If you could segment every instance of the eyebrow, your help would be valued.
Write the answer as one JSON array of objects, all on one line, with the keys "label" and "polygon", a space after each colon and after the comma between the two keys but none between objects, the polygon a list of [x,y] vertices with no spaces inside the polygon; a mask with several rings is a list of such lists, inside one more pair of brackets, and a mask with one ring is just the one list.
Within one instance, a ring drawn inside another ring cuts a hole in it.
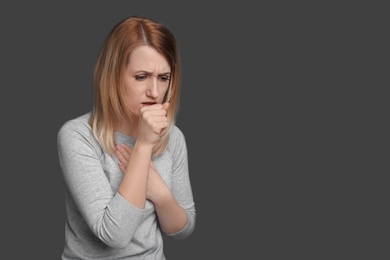
[{"label": "eyebrow", "polygon": [[[149,75],[153,74],[152,73],[147,71],[141,70],[135,72],[137,75],[137,73],[141,73]],[[169,75],[172,73],[170,72],[165,72],[158,74],[159,75]]]}]

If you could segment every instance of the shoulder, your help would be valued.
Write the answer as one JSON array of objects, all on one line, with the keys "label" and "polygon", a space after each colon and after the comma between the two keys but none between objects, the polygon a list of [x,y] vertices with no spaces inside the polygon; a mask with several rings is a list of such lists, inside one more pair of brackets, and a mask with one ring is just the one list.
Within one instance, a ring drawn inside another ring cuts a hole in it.
[{"label": "shoulder", "polygon": [[92,133],[91,128],[88,123],[90,112],[69,120],[64,123],[60,128],[56,137],[60,140],[66,140],[71,137],[76,135],[80,136],[91,136]]},{"label": "shoulder", "polygon": [[173,125],[173,126],[170,133],[170,139],[173,141],[185,140],[185,137],[182,131],[177,125]]},{"label": "shoulder", "polygon": [[186,148],[186,144],[185,137],[181,129],[176,125],[174,125],[171,130],[169,140],[168,149],[172,151],[173,150],[181,149]]},{"label": "shoulder", "polygon": [[81,150],[83,154],[91,152],[100,156],[103,154],[103,150],[99,143],[96,139],[89,124],[90,112],[69,120],[64,123],[60,128],[57,135],[57,147],[61,155],[62,154],[71,154],[80,153]]}]

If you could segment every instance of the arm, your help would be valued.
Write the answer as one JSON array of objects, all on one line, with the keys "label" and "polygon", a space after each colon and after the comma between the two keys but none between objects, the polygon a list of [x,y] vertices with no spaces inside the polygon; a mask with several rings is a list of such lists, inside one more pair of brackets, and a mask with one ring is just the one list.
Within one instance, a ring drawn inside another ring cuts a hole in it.
[{"label": "arm", "polygon": [[196,218],[195,202],[194,202],[191,183],[190,179],[188,163],[188,156],[186,143],[185,138],[183,134],[179,128],[175,127],[172,131],[172,136],[170,144],[168,149],[172,155],[173,162],[172,169],[172,176],[171,191],[177,201],[183,208],[185,210],[188,217],[186,225],[183,229],[178,232],[174,233],[167,234],[176,239],[184,239],[190,236],[193,232],[195,228]]},{"label": "arm", "polygon": [[[127,167],[124,172],[124,176],[120,186],[119,185],[118,191],[122,196],[132,204],[139,208],[144,208],[146,200],[146,193],[148,181],[148,174],[151,155],[153,146],[144,145],[137,142],[134,147],[132,156],[129,159]],[[121,146],[117,145],[117,150]]]},{"label": "arm", "polygon": [[[149,174],[147,186],[147,198],[153,202],[155,206],[157,215],[159,219],[159,223],[162,229],[166,233],[174,233],[178,232],[184,228],[187,222],[187,215],[185,211],[178,203],[170,190],[158,172],[151,160],[149,160]],[[123,173],[127,173],[131,160],[134,159],[134,155],[135,149],[131,150],[127,145],[122,144],[117,146],[117,151],[116,153],[119,160],[119,165]]]},{"label": "arm", "polygon": [[[117,191],[127,200],[134,205],[143,209],[145,206],[147,196],[147,192],[149,173],[149,168],[154,144],[159,140],[161,131],[167,127],[166,109],[169,107],[169,102],[162,105],[159,104],[141,108],[140,113],[138,136],[132,154],[127,163],[126,168],[123,172],[125,173],[122,181]],[[117,150],[123,146],[117,145]]]},{"label": "arm", "polygon": [[[175,238],[180,239],[186,238],[193,232],[195,225],[195,219],[196,215],[191,188],[188,171],[187,152],[184,137],[179,130],[177,137],[173,141],[175,146],[172,149],[173,162],[172,183],[172,188],[170,190],[154,166],[153,162],[150,162],[147,196],[154,203],[159,220],[160,225],[162,229],[166,234],[171,235]],[[117,156],[120,162],[119,165],[123,173],[125,173],[129,161],[133,155],[131,149],[125,145],[120,145],[117,150]]]},{"label": "arm", "polygon": [[[76,208],[73,214],[80,214],[92,232],[103,242],[109,246],[115,248],[121,248],[126,246],[132,238],[138,227],[143,215],[143,211],[128,202],[123,196],[113,191],[101,164],[99,159],[102,155],[101,149],[93,137],[88,127],[79,121],[75,120],[65,124],[58,133],[58,147],[59,159],[65,183]],[[79,219],[75,215],[73,219]]]},{"label": "arm", "polygon": [[186,225],[188,218],[186,212],[180,205],[175,198],[171,191],[166,184],[156,169],[152,163],[149,171],[148,194],[148,198],[154,203],[159,221],[160,226],[164,233],[169,234],[177,233],[183,229]]}]

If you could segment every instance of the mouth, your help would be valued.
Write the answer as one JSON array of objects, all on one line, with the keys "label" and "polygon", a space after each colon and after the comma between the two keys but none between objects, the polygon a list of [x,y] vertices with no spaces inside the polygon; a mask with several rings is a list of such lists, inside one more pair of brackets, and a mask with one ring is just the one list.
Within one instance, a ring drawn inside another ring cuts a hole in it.
[{"label": "mouth", "polygon": [[150,106],[155,104],[158,102],[142,102],[141,104],[142,108],[144,106]]}]

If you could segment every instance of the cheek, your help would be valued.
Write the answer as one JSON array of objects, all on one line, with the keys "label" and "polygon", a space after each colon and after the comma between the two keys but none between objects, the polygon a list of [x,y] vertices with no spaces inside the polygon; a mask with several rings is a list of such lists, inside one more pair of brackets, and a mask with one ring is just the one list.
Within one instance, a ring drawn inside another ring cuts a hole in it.
[{"label": "cheek", "polygon": [[160,103],[164,101],[164,97],[166,96],[169,91],[169,88],[165,87],[165,88],[161,90],[161,92],[160,99],[161,97]]},{"label": "cheek", "polygon": [[129,89],[125,89],[125,92],[124,101],[126,105],[130,110],[132,113],[137,114],[138,114],[139,107],[138,109],[138,103],[136,97],[136,93],[132,93],[134,92],[127,90]]},{"label": "cheek", "polygon": [[128,107],[131,111],[132,113],[137,114],[138,114],[140,108],[139,107],[139,103],[133,98],[135,97],[129,96],[127,97],[126,98],[126,103]]}]

